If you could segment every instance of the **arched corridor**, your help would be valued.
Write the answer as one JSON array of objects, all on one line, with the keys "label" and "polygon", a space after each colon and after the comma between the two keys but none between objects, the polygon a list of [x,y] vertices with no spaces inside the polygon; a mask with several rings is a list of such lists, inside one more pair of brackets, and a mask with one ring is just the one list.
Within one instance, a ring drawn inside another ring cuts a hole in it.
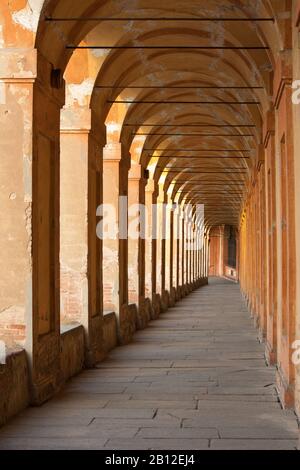
[{"label": "arched corridor", "polygon": [[17,2],[0,1],[0,205],[1,209],[0,332],[0,448],[211,449],[296,449],[299,436],[297,421],[300,415],[300,193],[296,185],[300,175],[300,63],[299,56],[300,0],[222,0],[150,0],[21,0]]}]

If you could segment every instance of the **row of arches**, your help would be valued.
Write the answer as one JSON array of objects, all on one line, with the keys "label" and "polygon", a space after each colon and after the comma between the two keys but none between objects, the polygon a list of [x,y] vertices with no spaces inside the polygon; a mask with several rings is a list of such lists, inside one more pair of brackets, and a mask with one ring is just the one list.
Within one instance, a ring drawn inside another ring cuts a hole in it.
[{"label": "row of arches", "polygon": [[[89,367],[102,359],[110,345],[130,341],[134,332],[193,289],[206,282],[210,273],[238,279],[263,336],[267,340],[267,360],[278,365],[278,386],[284,403],[295,407],[297,369],[291,358],[294,342],[297,338],[297,225],[296,162],[298,110],[292,103],[292,83],[298,73],[297,38],[298,1],[250,1],[205,2],[157,1],[86,1],[26,0],[18,2],[2,2],[0,12],[1,67],[0,71],[1,127],[2,156],[0,177],[3,220],[0,322],[2,339],[24,347],[30,359],[30,380],[32,384],[32,401],[39,403],[51,397],[61,382],[61,350],[65,351],[66,378],[82,365],[82,356]],[[144,206],[150,237],[121,237],[120,233],[101,239],[97,234],[103,204],[112,208],[118,224],[129,207],[129,219],[126,224],[136,218],[135,203]],[[64,343],[60,333],[68,334],[72,325],[82,327],[81,360],[75,340]],[[234,240],[237,252],[236,266],[228,261],[228,240]],[[192,233],[196,241],[192,250],[185,243]],[[205,208],[201,221],[195,211],[199,205]]]}]

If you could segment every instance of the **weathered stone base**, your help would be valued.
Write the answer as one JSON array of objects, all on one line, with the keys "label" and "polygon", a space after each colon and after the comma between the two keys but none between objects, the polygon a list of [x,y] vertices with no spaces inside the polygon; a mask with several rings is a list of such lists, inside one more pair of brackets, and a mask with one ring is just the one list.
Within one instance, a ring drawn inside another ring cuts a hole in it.
[{"label": "weathered stone base", "polygon": [[119,344],[124,345],[129,343],[132,341],[134,333],[138,328],[138,310],[136,304],[126,305],[122,306],[120,313],[120,321],[119,325],[118,338]]},{"label": "weathered stone base", "polygon": [[280,401],[284,409],[285,408],[293,408],[294,406],[294,387],[290,386],[287,382],[282,371],[281,371],[279,367],[277,368],[276,379],[276,386],[279,398]]},{"label": "weathered stone base", "polygon": [[265,357],[268,365],[271,366],[275,366],[276,364],[276,352],[268,342],[269,341],[266,341],[265,348]]},{"label": "weathered stone base", "polygon": [[151,303],[149,299],[140,299],[139,304],[137,318],[137,328],[140,330],[146,328],[148,324],[151,319]]},{"label": "weathered stone base", "polygon": [[0,426],[4,424],[10,418],[29,405],[29,370],[25,351],[20,351],[8,355],[7,360],[5,365],[0,365],[0,388],[1,392],[0,397]]},{"label": "weathered stone base", "polygon": [[265,357],[266,361],[269,366],[277,366],[276,381],[276,388],[278,395],[280,401],[283,408],[295,408],[295,392],[294,385],[289,385],[285,377],[284,373],[278,364],[277,355],[268,341],[265,334],[262,330],[260,323],[260,318],[256,311],[253,307],[253,302],[247,295],[243,295],[244,298],[255,328],[257,329],[260,342],[265,344]]},{"label": "weathered stone base", "polygon": [[176,301],[176,290],[173,286],[170,290],[169,299],[169,307],[173,307],[175,305]]},{"label": "weathered stone base", "polygon": [[85,360],[85,345],[84,328],[80,325],[69,329],[62,333],[61,338],[61,348],[60,379],[61,383],[65,382],[71,377],[76,375],[83,369]]},{"label": "weathered stone base", "polygon": [[105,315],[104,314],[103,329],[103,349],[105,353],[107,353],[116,347],[118,343],[117,328],[117,320],[116,316],[114,312],[112,312]]},{"label": "weathered stone base", "polygon": [[170,305],[170,295],[168,291],[166,290],[164,290],[161,296],[161,312],[166,312],[168,309]]},{"label": "weathered stone base", "polygon": [[154,294],[152,300],[152,320],[159,318],[161,311],[161,299],[159,294]]}]

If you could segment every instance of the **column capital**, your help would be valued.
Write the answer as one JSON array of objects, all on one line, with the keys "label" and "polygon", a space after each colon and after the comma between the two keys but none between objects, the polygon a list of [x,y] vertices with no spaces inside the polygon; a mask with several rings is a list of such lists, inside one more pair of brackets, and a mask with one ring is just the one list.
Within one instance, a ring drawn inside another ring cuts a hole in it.
[{"label": "column capital", "polygon": [[147,182],[145,190],[147,193],[151,193],[153,194],[156,190],[155,185],[155,181],[151,179],[150,178]]},{"label": "column capital", "polygon": [[120,162],[122,158],[122,144],[120,143],[108,143],[103,149],[103,160],[106,161],[116,162]]},{"label": "column capital", "polygon": [[88,134],[91,129],[91,110],[86,107],[71,107],[65,106],[61,111],[61,133],[66,134],[70,133],[71,134]]},{"label": "column capital", "polygon": [[164,185],[160,183],[158,183],[158,191],[157,202],[163,204],[167,202],[167,197],[166,193],[164,189]]},{"label": "column capital", "polygon": [[129,173],[128,177],[130,181],[140,181],[142,177],[142,168],[140,164],[136,164],[134,161],[129,171]]},{"label": "column capital", "polygon": [[2,48],[0,51],[0,81],[7,83],[34,83],[37,76],[37,50],[33,49],[7,48]]}]

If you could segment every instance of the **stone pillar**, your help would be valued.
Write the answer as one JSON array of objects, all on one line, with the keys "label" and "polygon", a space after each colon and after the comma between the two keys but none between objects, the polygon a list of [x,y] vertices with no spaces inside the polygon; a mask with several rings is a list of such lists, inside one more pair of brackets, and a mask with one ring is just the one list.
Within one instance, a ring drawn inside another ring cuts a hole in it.
[{"label": "stone pillar", "polygon": [[161,302],[160,271],[158,267],[158,260],[160,263],[161,244],[159,243],[158,234],[159,225],[158,220],[158,204],[159,186],[153,180],[149,180],[146,189],[146,196],[147,218],[148,222],[147,227],[146,264],[146,291],[151,299],[152,305],[151,314],[153,319],[157,318],[161,311]]},{"label": "stone pillar", "polygon": [[64,108],[61,114],[61,168],[60,215],[61,219],[60,236],[61,295],[61,325],[79,323],[84,326],[86,335],[86,365],[91,366],[102,358],[102,286],[100,276],[102,269],[100,262],[101,252],[101,245],[96,233],[96,210],[102,199],[102,150],[105,140],[97,141],[99,132],[93,135],[91,131],[91,109],[80,109]]},{"label": "stone pillar", "polygon": [[186,217],[184,203],[182,203],[181,210],[181,235],[182,233],[181,240],[181,285],[183,294],[186,295],[186,284],[187,272],[187,268],[186,261],[187,263],[186,248]]},{"label": "stone pillar", "polygon": [[198,225],[197,226],[196,244],[195,263],[195,280],[196,282],[199,281],[200,277],[199,268],[199,264],[200,246],[200,229]]},{"label": "stone pillar", "polygon": [[207,233],[205,237],[204,252],[204,277],[207,278],[209,274],[209,255],[210,243],[210,239],[208,234]]},{"label": "stone pillar", "polygon": [[277,213],[278,241],[278,321],[277,325],[278,343],[278,363],[277,384],[282,402],[289,407],[293,406],[295,386],[295,367],[291,359],[294,352],[292,346],[295,340],[296,270],[296,261],[295,254],[296,250],[295,231],[295,183],[293,117],[292,85],[293,78],[292,55],[290,50],[285,50],[281,54],[276,66],[274,81],[274,95],[276,132],[275,136],[277,181],[277,199],[276,204],[279,209]]},{"label": "stone pillar", "polygon": [[[300,17],[300,0],[294,2],[293,23],[293,79],[295,80],[293,92],[294,103],[293,106],[293,127],[294,149],[295,157],[294,161],[295,169],[295,180],[296,182],[300,181],[300,161],[299,157],[300,147],[300,111],[299,94],[300,82],[296,80],[300,80],[300,57],[299,53]],[[300,341],[300,192],[296,188],[295,195],[295,220],[296,242],[296,315],[296,319],[295,332],[296,340]],[[295,390],[295,407],[299,419],[300,415],[300,366],[296,367]]]},{"label": "stone pillar", "polygon": [[174,204],[173,225],[173,253],[172,276],[172,285],[175,291],[175,298],[178,299],[178,290],[180,283],[180,208],[178,204]]},{"label": "stone pillar", "polygon": [[[0,283],[0,339],[6,341],[10,345],[24,345],[25,335],[32,337],[32,278],[33,274],[32,243],[32,224],[33,178],[32,172],[33,158],[33,141],[32,137],[34,84],[37,76],[37,54],[35,50],[18,50],[0,49],[0,109],[1,113],[0,134],[0,200],[2,227],[0,234],[1,260]],[[18,66],[22,62],[22,73]]]},{"label": "stone pillar", "polygon": [[[33,243],[32,250],[33,257],[32,314],[28,320],[28,329],[26,337],[26,346],[32,365],[32,388],[33,402],[40,403],[48,399],[58,388],[61,380],[60,361],[60,299],[59,228],[60,156],[60,112],[64,103],[65,89],[63,80],[52,80],[53,70],[52,65],[38,54],[38,70],[42,72],[35,82],[33,94],[33,166],[32,171],[33,179],[32,183],[33,205],[32,222],[33,226],[32,239]],[[31,225],[28,219],[27,227]]]},{"label": "stone pillar", "polygon": [[169,300],[168,295],[165,289],[166,283],[165,284],[166,268],[165,264],[166,262],[166,205],[167,201],[166,196],[163,185],[159,185],[159,191],[157,199],[157,232],[156,255],[156,278],[157,286],[156,293],[160,295],[162,311],[166,311],[168,307]]},{"label": "stone pillar", "polygon": [[[51,81],[53,74],[52,66],[34,50],[2,50],[0,59],[1,97],[4,117],[1,126],[1,143],[5,143],[1,157],[1,200],[1,208],[6,215],[1,237],[2,266],[1,287],[1,319],[6,317],[13,337],[16,325],[20,332],[19,340],[25,340],[25,345],[31,369],[31,382],[32,402],[38,404],[50,398],[61,383],[60,365],[59,230],[59,159],[60,151],[59,140],[60,110],[64,103],[64,81]],[[26,339],[25,336],[24,325],[26,325]]]},{"label": "stone pillar", "polygon": [[153,197],[155,190],[155,185],[153,180],[149,180],[146,186],[145,191],[146,220],[146,236],[145,259],[145,282],[146,296],[150,299],[152,299],[152,296],[155,291],[155,282],[153,282],[153,273],[152,267],[153,263],[152,254],[152,246],[155,241],[153,231],[153,225],[155,225],[155,221],[154,219],[155,213],[153,205]]},{"label": "stone pillar", "polygon": [[197,279],[197,270],[198,250],[198,226],[196,214],[195,212],[194,219],[194,234],[193,253],[193,283],[196,283]]},{"label": "stone pillar", "polygon": [[128,191],[129,223],[128,254],[128,271],[129,293],[129,303],[133,303],[137,305],[138,311],[138,324],[139,328],[144,328],[147,324],[150,318],[150,304],[145,302],[145,228],[144,224],[145,220],[145,180],[142,175],[143,170],[140,164],[133,163],[129,172]]},{"label": "stone pillar", "polygon": [[183,267],[182,262],[183,264],[183,258],[182,254],[183,244],[182,240],[183,234],[182,211],[180,203],[178,201],[175,215],[176,213],[177,223],[177,266],[176,271],[177,293],[177,297],[179,300],[182,296],[182,287]]},{"label": "stone pillar", "polygon": [[137,320],[134,316],[133,311],[128,309],[128,241],[127,237],[128,233],[128,216],[127,212],[128,204],[127,198],[128,186],[128,174],[130,163],[130,159],[128,155],[122,155],[123,151],[122,144],[116,143],[111,143],[105,146],[103,154],[103,196],[104,208],[107,204],[107,209],[113,211],[116,225],[113,229],[113,233],[104,238],[103,243],[103,261],[104,309],[107,311],[115,311],[118,321],[118,328],[119,340],[122,344],[130,341],[134,332]]},{"label": "stone pillar", "polygon": [[190,252],[189,247],[190,233],[190,229],[189,212],[190,208],[188,206],[185,210],[185,284],[187,288],[188,289],[190,282]]},{"label": "stone pillar", "polygon": [[165,244],[166,248],[165,259],[165,288],[166,292],[169,297],[169,304],[170,306],[175,304],[175,294],[173,288],[173,262],[174,230],[174,220],[173,203],[169,195],[167,199],[166,212],[166,237]]},{"label": "stone pillar", "polygon": [[139,237],[140,225],[139,202],[140,190],[141,166],[133,163],[129,172],[128,183],[128,205],[129,227],[128,250],[128,289],[129,303],[134,303],[138,305],[139,297],[139,269],[138,265],[139,261],[139,243],[140,235]]},{"label": "stone pillar", "polygon": [[140,314],[143,318],[146,325],[151,318],[152,314],[152,308],[150,299],[146,297],[146,268],[145,259],[146,249],[147,227],[146,191],[146,187],[148,180],[148,173],[141,167],[141,177],[139,181],[139,200],[141,205],[142,217],[142,222],[141,231],[139,239],[138,250],[138,260],[139,282],[139,287],[138,291],[139,293],[138,306]]}]

